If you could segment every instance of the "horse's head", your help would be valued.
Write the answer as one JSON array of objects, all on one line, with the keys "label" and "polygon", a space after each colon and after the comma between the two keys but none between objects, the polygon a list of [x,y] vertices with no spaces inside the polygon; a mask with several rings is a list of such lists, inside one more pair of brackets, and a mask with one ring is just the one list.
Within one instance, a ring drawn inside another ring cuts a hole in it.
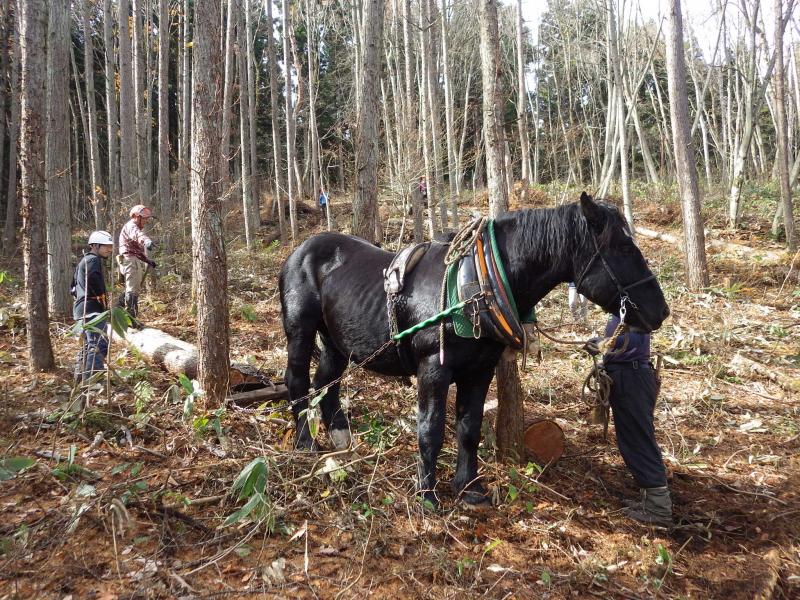
[{"label": "horse's head", "polygon": [[648,332],[659,328],[669,314],[669,309],[659,284],[631,235],[625,220],[616,208],[606,203],[597,203],[584,192],[580,199],[580,209],[588,225],[586,234],[573,258],[574,278],[578,291],[609,313],[620,315],[621,309],[625,314],[625,322],[634,328]]}]

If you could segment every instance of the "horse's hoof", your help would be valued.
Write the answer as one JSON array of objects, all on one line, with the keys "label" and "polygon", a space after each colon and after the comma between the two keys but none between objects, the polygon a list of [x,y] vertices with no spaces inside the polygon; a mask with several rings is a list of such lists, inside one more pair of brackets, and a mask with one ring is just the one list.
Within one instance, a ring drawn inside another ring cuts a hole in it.
[{"label": "horse's hoof", "polygon": [[315,453],[320,452],[320,447],[318,443],[314,439],[309,437],[308,439],[299,438],[295,440],[294,448],[296,451],[303,452]]},{"label": "horse's hoof", "polygon": [[492,504],[490,495],[483,491],[472,491],[464,490],[460,496],[460,500],[468,507],[490,507]]},{"label": "horse's hoof", "polygon": [[425,512],[436,513],[439,511],[439,501],[435,493],[428,491],[421,493],[419,497],[421,502],[422,507]]},{"label": "horse's hoof", "polygon": [[329,432],[329,436],[334,446],[338,450],[343,450],[349,448],[352,442],[349,429],[331,429]]}]

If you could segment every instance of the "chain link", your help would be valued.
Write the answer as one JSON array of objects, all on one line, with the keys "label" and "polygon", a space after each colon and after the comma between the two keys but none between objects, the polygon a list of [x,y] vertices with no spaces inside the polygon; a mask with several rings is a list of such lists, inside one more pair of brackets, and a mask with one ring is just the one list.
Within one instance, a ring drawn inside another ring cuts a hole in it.
[{"label": "chain link", "polygon": [[[300,403],[318,395],[326,393],[329,388],[340,382],[350,375],[354,371],[363,368],[366,364],[370,362],[387,348],[395,343],[391,338],[365,359],[357,364],[348,366],[340,377],[328,383],[319,389],[296,399],[275,407],[270,407],[270,411],[279,411],[288,409]],[[237,411],[252,414],[264,412],[262,408],[252,409],[237,407],[234,405]]]}]

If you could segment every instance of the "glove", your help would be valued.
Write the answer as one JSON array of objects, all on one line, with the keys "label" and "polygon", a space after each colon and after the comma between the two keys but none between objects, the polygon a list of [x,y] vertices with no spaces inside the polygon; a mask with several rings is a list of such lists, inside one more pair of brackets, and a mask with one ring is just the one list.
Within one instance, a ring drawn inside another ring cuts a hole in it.
[{"label": "glove", "polygon": [[146,262],[152,269],[156,269],[157,267],[157,263],[154,261],[150,259],[149,258]]},{"label": "glove", "polygon": [[587,341],[581,348],[592,356],[597,356],[600,354],[600,350],[599,345],[602,339],[603,338],[595,337]]}]

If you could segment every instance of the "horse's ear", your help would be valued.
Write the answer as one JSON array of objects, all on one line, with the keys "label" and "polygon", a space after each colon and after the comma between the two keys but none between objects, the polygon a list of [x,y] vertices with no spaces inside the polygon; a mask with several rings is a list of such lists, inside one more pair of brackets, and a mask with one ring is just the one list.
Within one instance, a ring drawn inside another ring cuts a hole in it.
[{"label": "horse's ear", "polygon": [[598,205],[594,201],[585,191],[581,193],[580,200],[581,211],[589,223],[598,224],[602,219],[602,211]]}]

